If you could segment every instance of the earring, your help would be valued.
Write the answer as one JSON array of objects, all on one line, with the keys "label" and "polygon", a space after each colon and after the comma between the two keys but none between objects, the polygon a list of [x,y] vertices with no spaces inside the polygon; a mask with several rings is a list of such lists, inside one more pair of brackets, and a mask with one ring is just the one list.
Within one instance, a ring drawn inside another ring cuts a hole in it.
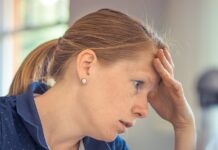
[{"label": "earring", "polygon": [[87,79],[83,78],[82,77],[81,82],[82,84],[86,84],[87,83]]}]

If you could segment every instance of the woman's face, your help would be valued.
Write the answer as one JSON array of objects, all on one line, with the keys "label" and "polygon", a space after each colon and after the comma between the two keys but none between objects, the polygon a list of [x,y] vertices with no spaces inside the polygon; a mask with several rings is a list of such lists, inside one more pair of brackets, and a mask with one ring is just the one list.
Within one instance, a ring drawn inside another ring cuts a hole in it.
[{"label": "woman's face", "polygon": [[117,134],[123,133],[129,127],[133,126],[137,118],[143,118],[147,116],[148,112],[148,99],[147,99],[149,92],[156,89],[159,81],[159,77],[155,71],[152,65],[152,61],[157,51],[153,48],[143,51],[136,59],[132,60],[123,60],[116,63],[109,67],[103,67],[99,65],[92,70],[90,77],[87,84],[83,88],[83,94],[82,101],[84,108],[85,113],[87,116],[87,128],[89,129],[89,133],[91,137],[101,140],[110,141],[114,140]]}]

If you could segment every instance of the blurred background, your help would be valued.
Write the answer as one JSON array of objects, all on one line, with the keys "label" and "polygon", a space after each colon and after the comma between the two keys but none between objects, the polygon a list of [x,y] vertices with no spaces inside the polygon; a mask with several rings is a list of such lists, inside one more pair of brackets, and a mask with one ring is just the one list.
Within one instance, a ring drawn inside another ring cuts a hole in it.
[{"label": "blurred background", "polygon": [[[0,0],[0,96],[6,95],[14,75],[19,66],[28,53],[32,51],[37,46],[42,43],[51,39],[58,38],[64,34],[65,30],[79,18],[88,13],[101,8],[110,8],[119,10],[145,23],[149,23],[155,30],[167,40],[171,48],[170,50],[176,66],[175,71],[176,78],[182,82],[186,96],[191,106],[196,117],[196,121],[198,136],[198,144],[200,140],[201,145],[199,149],[216,150],[211,147],[207,147],[207,140],[210,138],[202,138],[206,133],[205,124],[201,122],[205,117],[210,118],[211,124],[218,119],[215,112],[208,115],[202,115],[206,113],[199,103],[199,97],[197,91],[197,86],[198,80],[202,73],[212,68],[218,68],[218,0],[139,0],[135,1],[131,0],[51,0]],[[123,135],[129,145],[130,149],[135,150],[168,150],[173,149],[174,137],[173,129],[171,125],[158,117],[156,113],[150,107],[150,114],[148,118],[138,121],[136,126]],[[203,134],[201,131],[205,131]]]}]

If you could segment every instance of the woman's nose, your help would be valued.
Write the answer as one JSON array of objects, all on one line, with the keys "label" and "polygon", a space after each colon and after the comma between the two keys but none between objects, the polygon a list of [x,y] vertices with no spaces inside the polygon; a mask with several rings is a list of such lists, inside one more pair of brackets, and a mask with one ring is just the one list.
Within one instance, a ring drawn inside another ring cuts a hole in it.
[{"label": "woman's nose", "polygon": [[142,104],[141,105],[139,104],[133,106],[132,108],[132,112],[134,116],[134,117],[139,118],[145,118],[148,114],[148,104],[146,103]]}]

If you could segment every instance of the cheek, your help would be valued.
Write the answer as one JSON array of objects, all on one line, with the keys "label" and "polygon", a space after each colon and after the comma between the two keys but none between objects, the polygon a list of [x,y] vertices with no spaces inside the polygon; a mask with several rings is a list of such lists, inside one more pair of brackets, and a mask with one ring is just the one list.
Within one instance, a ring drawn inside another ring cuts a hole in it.
[{"label": "cheek", "polygon": [[[106,79],[105,76],[107,75],[104,75],[98,76],[98,79],[92,80],[85,86],[87,86],[85,90],[86,94],[86,98],[88,102],[89,108],[88,108],[93,115],[92,117],[97,117],[94,119],[104,119],[108,119],[108,121],[117,119],[121,119],[123,115],[124,116],[128,115],[129,112],[133,103],[134,88],[131,85],[127,79],[124,79],[120,77],[118,79],[116,74],[116,76],[112,74],[113,75],[108,75]],[[96,116],[94,115],[99,114]]]},{"label": "cheek", "polygon": [[131,104],[130,96],[128,88],[124,86],[121,85],[123,84],[118,84],[109,80],[105,82],[97,84],[93,92],[93,97],[96,107],[95,105],[96,110],[99,114],[106,115],[107,115],[107,118],[114,118],[117,116],[115,115],[120,115],[120,113],[128,110]]},{"label": "cheek", "polygon": [[102,95],[106,101],[106,104],[107,102],[109,107],[111,105],[113,109],[123,109],[121,108],[126,107],[131,103],[130,96],[131,98],[131,93],[129,89],[130,88],[121,83],[112,83],[108,82],[108,86],[106,87],[105,88],[103,95]]},{"label": "cheek", "polygon": [[[96,130],[99,136],[99,138],[106,137],[110,139],[116,138],[115,137],[118,132],[119,126],[119,120],[127,118],[128,115],[129,117],[131,107],[133,102],[133,93],[132,88],[131,88],[120,83],[113,82],[112,80],[109,80],[101,82],[95,83],[88,85],[87,84],[86,95],[87,102],[86,106],[87,114],[91,126],[96,128],[99,131]],[[95,134],[97,133],[93,133],[93,135]]]}]

